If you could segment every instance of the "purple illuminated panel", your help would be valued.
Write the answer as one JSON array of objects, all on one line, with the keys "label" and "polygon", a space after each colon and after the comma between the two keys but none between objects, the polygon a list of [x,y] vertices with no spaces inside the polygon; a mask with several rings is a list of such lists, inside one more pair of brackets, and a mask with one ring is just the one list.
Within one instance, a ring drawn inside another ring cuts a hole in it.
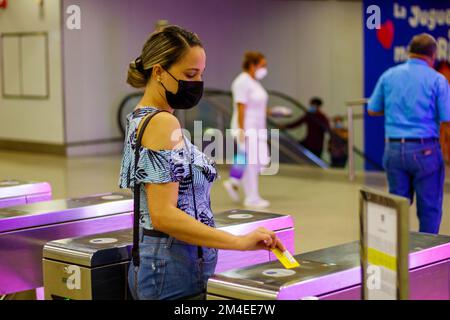
[{"label": "purple illuminated panel", "polygon": [[[410,300],[450,300],[450,260],[446,260],[444,261],[411,270],[409,274],[410,290]],[[332,293],[320,296],[320,300],[361,300],[361,285],[352,287]]]},{"label": "purple illuminated panel", "polygon": [[42,249],[45,244],[50,241],[62,238],[74,237],[95,234],[99,231],[106,232],[116,230],[123,228],[129,228],[132,224],[132,213],[123,213],[99,218],[66,223],[29,230],[25,232],[17,231],[0,237],[0,246],[1,250],[0,263],[0,295],[38,288],[43,286],[42,271]]},{"label": "purple illuminated panel", "polygon": [[26,198],[26,203],[29,204],[37,202],[48,201],[52,200],[52,195],[51,193],[52,192],[44,194],[46,193],[31,195],[27,195]]},{"label": "purple illuminated panel", "polygon": [[249,266],[262,263],[269,261],[269,255],[268,251],[263,250],[242,252],[243,251],[227,250],[219,250],[218,255],[218,261],[216,266],[215,273],[219,273],[228,270],[236,268]]},{"label": "purple illuminated panel", "polygon": [[[361,299],[361,273],[358,241],[294,256],[301,266],[291,269],[291,273],[286,274],[281,272],[275,277],[265,274],[268,270],[283,269],[279,262],[270,262],[249,267],[230,270],[213,276],[208,283],[208,296],[235,299],[260,299],[297,300],[312,296],[327,300]],[[411,232],[410,237],[409,271],[410,287],[410,299],[439,299],[446,300],[450,299],[450,236]]]},{"label": "purple illuminated panel", "polygon": [[25,205],[27,202],[26,197],[18,197],[16,198],[12,198],[0,199],[0,208],[12,207],[13,206]]},{"label": "purple illuminated panel", "polygon": [[[119,194],[102,194],[87,197],[39,202],[31,204],[0,209],[0,234],[6,232],[22,229],[32,228],[45,225],[62,223],[82,219],[86,219],[113,214],[121,213],[134,210],[132,206],[133,201],[129,195]],[[115,197],[122,197],[115,200],[106,200],[101,198],[110,196]]]},{"label": "purple illuminated panel", "polygon": [[[264,250],[241,252],[243,251],[227,250],[219,250],[219,257],[215,273],[219,273],[228,270],[238,268],[242,268],[270,261],[277,261],[276,257],[272,252]],[[276,234],[289,251],[293,254],[295,253],[295,242],[293,224],[292,228],[280,230],[276,227],[281,225],[277,219],[271,219],[271,221],[261,221],[261,225],[264,225],[267,229],[275,231]],[[243,234],[260,226],[256,223],[251,226],[242,226],[242,229],[236,228],[228,231],[234,234]],[[292,221],[291,217],[287,217],[285,222]],[[283,228],[285,226],[283,222],[282,224]],[[223,229],[227,231],[227,228]],[[278,218],[281,219],[286,219],[284,218]]]},{"label": "purple illuminated panel", "polygon": [[[231,233],[235,235],[242,235],[250,232],[260,227],[264,227],[275,232],[289,250],[294,253],[294,246],[295,242],[294,235],[294,222],[292,217],[288,215],[283,215],[261,212],[244,211],[233,210],[231,211],[223,212],[215,216],[217,228]],[[272,259],[276,260],[276,257],[270,252],[266,250],[252,251],[246,251],[246,252],[230,250],[219,250],[219,257],[215,272],[217,273],[236,268],[241,268],[270,261]],[[234,215],[249,216],[247,219],[230,219],[229,217]]]},{"label": "purple illuminated panel", "polygon": [[42,202],[0,210],[0,294],[7,294],[15,292],[34,289],[43,286],[42,275],[42,250],[45,243],[54,240],[130,228],[132,223],[133,200],[128,194],[107,194],[63,200],[58,200]]},{"label": "purple illuminated panel", "polygon": [[0,208],[4,208],[14,206],[22,205],[35,202],[51,200],[52,196],[50,184],[45,182],[34,182],[14,180],[0,180]]}]

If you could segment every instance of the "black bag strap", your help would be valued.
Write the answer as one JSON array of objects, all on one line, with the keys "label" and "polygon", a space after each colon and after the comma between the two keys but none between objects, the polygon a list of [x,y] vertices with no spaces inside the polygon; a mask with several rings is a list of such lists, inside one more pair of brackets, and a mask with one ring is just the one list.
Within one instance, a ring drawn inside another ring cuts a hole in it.
[{"label": "black bag strap", "polygon": [[[199,222],[198,215],[196,201],[194,185],[194,177],[192,168],[191,155],[191,151],[189,151],[189,164],[191,180],[191,184],[193,197],[193,202],[195,215],[195,219]],[[198,257],[199,259],[203,259],[203,250],[201,246],[198,246]]]},{"label": "black bag strap", "polygon": [[[143,123],[137,135],[135,147],[135,156],[134,177],[135,181],[134,186],[134,208],[133,231],[133,239],[132,258],[134,266],[140,266],[139,247],[139,236],[140,232],[139,228],[140,206],[140,190],[141,184],[136,183],[137,171],[140,155],[140,149],[142,145],[142,141],[143,135],[147,126],[151,119],[159,113],[164,112],[168,112],[163,110],[158,110],[145,118]],[[191,183],[193,196],[193,200],[195,216],[196,220],[198,220],[198,216],[196,202],[194,184],[194,179],[191,160],[191,150],[189,150],[189,166],[191,178]],[[203,252],[202,248],[198,245],[198,255],[201,260],[203,257]]]},{"label": "black bag strap", "polygon": [[158,114],[166,111],[156,111],[145,118],[140,130],[138,132],[135,145],[134,177],[135,181],[134,186],[134,204],[133,235],[133,239],[132,258],[134,266],[140,266],[139,249],[139,236],[140,232],[139,228],[140,208],[140,192],[141,184],[137,184],[137,169],[139,161],[140,155],[140,147],[141,149],[143,135],[146,128],[151,119]]}]

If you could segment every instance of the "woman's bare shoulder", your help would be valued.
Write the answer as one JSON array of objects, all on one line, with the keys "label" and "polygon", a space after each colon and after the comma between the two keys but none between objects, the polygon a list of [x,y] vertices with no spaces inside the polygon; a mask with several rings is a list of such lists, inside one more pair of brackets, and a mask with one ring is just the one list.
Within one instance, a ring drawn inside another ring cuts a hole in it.
[{"label": "woman's bare shoulder", "polygon": [[179,147],[183,145],[183,141],[181,133],[181,126],[179,120],[172,114],[168,112],[160,112],[150,121],[145,131],[143,136],[142,145],[150,149],[155,150],[168,150],[173,149]]}]

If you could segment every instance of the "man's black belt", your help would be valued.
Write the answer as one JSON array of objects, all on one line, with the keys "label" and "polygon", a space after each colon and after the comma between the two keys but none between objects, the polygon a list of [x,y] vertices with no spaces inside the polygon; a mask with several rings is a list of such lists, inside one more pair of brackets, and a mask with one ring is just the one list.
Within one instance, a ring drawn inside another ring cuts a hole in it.
[{"label": "man's black belt", "polygon": [[390,142],[397,142],[406,143],[408,142],[421,143],[423,144],[431,142],[435,142],[439,141],[439,138],[388,138],[387,141]]},{"label": "man's black belt", "polygon": [[143,234],[147,236],[162,238],[168,238],[169,236],[169,235],[160,231],[156,230],[151,230],[143,228]]}]

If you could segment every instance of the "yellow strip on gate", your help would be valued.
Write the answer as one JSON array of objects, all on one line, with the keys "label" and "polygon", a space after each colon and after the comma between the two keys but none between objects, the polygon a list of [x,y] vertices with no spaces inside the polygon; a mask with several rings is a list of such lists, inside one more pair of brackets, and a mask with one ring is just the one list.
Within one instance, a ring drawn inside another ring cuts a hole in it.
[{"label": "yellow strip on gate", "polygon": [[380,251],[373,248],[368,248],[368,263],[374,265],[381,266],[391,270],[396,271],[397,269],[397,261],[396,257],[392,256]]}]

